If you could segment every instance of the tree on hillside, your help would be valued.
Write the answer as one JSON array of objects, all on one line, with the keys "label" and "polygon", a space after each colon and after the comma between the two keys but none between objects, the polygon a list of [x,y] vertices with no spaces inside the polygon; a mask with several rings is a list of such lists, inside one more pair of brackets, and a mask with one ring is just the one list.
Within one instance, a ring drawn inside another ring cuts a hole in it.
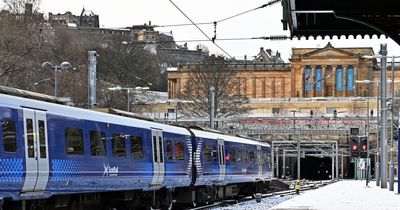
[{"label": "tree on hillside", "polygon": [[17,17],[15,14],[4,12],[0,15],[0,82],[4,85],[8,85],[23,88],[27,87],[26,86],[24,78],[31,78],[32,74],[32,70],[36,65],[36,57],[40,54],[39,49],[41,20],[27,16]]},{"label": "tree on hillside", "polygon": [[15,14],[21,14],[25,12],[25,8],[26,4],[32,4],[32,12],[36,12],[39,10],[40,0],[3,0],[3,4],[4,3],[6,8],[5,9]]},{"label": "tree on hillside", "polygon": [[184,115],[187,117],[210,117],[210,86],[215,88],[215,118],[222,118],[229,117],[246,113],[250,110],[244,103],[246,101],[243,97],[236,94],[239,84],[236,78],[236,71],[227,67],[225,59],[220,57],[219,58],[211,57],[201,63],[195,66],[194,69],[189,70],[189,77],[182,93],[177,97],[185,101],[181,106],[184,111]]},{"label": "tree on hillside", "polygon": [[[99,55],[98,60],[98,80],[104,81],[104,83],[108,83],[108,87],[119,85],[123,87],[128,87],[132,88],[137,87],[148,87],[152,90],[165,90],[162,79],[162,76],[158,66],[156,56],[151,54],[145,50],[144,50],[142,45],[132,44],[128,44],[118,37],[114,37],[111,43],[109,42],[96,50]],[[126,109],[126,93],[118,92],[120,93],[107,91],[111,94],[122,96],[117,98],[124,100],[117,100],[113,97],[108,96],[104,96],[105,102],[106,105]],[[107,94],[106,90],[103,94]]]}]

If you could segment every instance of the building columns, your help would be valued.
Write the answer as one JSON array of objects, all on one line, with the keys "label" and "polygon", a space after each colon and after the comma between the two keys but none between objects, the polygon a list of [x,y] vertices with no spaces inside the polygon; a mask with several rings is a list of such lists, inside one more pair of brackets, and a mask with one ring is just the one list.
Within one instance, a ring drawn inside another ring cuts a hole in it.
[{"label": "building columns", "polygon": [[326,67],[325,65],[322,65],[322,78],[321,82],[322,88],[322,97],[326,97],[327,96],[326,91]]},{"label": "building columns", "polygon": [[303,97],[302,98],[306,97],[305,90],[305,84],[306,86],[305,77],[305,70],[306,66],[302,66],[304,67],[301,67],[301,80],[300,85],[301,85],[299,97]]},{"label": "building columns", "polygon": [[342,69],[343,67],[343,96],[346,97],[347,97],[347,66],[343,66]]},{"label": "building columns", "polygon": [[332,72],[333,80],[333,86],[332,88],[333,92],[332,96],[335,97],[337,97],[337,93],[336,88],[337,84],[335,83],[337,82],[336,75],[336,70],[337,66],[335,65],[331,67],[333,68],[332,69],[333,73]]},{"label": "building columns", "polygon": [[315,91],[316,93],[315,88],[315,65],[312,65],[311,68],[311,97],[315,97]]}]

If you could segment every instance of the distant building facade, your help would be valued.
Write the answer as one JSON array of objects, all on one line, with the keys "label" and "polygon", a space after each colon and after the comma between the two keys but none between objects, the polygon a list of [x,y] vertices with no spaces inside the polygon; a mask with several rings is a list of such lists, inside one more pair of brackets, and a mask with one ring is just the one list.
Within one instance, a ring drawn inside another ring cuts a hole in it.
[{"label": "distant building facade", "polygon": [[[271,56],[270,50],[265,50],[261,48],[259,53],[254,61],[242,61],[239,63],[227,63],[227,65],[233,68],[238,72],[236,77],[240,84],[240,94],[250,99],[271,98],[302,98],[325,97],[371,97],[379,95],[375,84],[380,78],[379,69],[376,59],[366,59],[365,56],[372,56],[374,53],[372,48],[335,48],[329,42],[324,48],[293,48],[290,63],[284,63],[279,55]],[[172,71],[168,72],[168,91],[171,99],[178,98],[179,93],[183,91],[190,72],[194,64],[182,65]],[[363,81],[372,81],[367,84],[360,83]],[[400,76],[399,71],[396,71],[395,76]],[[395,90],[400,86],[395,82]],[[388,77],[390,80],[390,73]]]},{"label": "distant building facade", "polygon": [[80,27],[99,28],[99,16],[95,14],[91,11],[84,8],[83,7],[81,14],[78,16],[74,15],[70,12],[69,11],[63,14],[57,14],[49,13],[49,22],[54,26],[59,26]]}]

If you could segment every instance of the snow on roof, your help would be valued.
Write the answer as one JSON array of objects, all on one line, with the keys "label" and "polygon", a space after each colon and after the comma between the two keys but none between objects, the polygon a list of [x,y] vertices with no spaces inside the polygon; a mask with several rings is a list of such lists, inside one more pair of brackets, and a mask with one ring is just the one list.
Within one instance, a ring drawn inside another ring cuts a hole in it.
[{"label": "snow on roof", "polygon": [[174,37],[173,36],[172,32],[160,32],[160,33],[170,37]]},{"label": "snow on roof", "polygon": [[48,114],[55,114],[65,116],[72,118],[87,120],[91,120],[99,122],[121,125],[134,126],[140,128],[150,129],[155,128],[160,129],[166,132],[181,134],[190,136],[190,134],[185,128],[173,126],[168,125],[149,121],[132,118],[121,116],[90,110],[56,104],[24,98],[8,95],[0,94],[0,106],[2,106],[19,109],[22,107],[29,107],[35,109],[46,110]]},{"label": "snow on roof", "polygon": [[71,28],[77,28],[77,24],[75,23],[67,23],[67,26]]},{"label": "snow on roof", "polygon": [[194,129],[191,129],[195,136],[203,138],[222,139],[225,141],[230,142],[241,143],[245,144],[258,145],[268,147],[271,146],[267,143],[262,142],[244,138],[227,135],[223,134],[215,133],[211,133],[207,131],[203,131]]},{"label": "snow on roof", "polygon": [[177,71],[179,69],[176,67],[171,67],[167,68],[167,71]]},{"label": "snow on roof", "polygon": [[84,10],[84,13],[83,11],[82,16],[95,16],[94,12],[90,10]]}]

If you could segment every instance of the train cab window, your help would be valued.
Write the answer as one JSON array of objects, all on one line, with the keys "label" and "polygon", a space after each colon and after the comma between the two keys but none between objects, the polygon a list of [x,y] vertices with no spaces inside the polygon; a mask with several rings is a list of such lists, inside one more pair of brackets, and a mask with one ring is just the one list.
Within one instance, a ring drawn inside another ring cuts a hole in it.
[{"label": "train cab window", "polygon": [[217,160],[217,158],[218,154],[216,146],[213,146],[212,149],[212,159],[215,163]]},{"label": "train cab window", "polygon": [[114,157],[126,157],[125,139],[125,135],[123,134],[113,134],[112,137],[112,153]]},{"label": "train cab window", "polygon": [[174,156],[175,156],[175,160],[184,160],[184,144],[181,142],[176,142],[174,147],[175,151]]},{"label": "train cab window", "polygon": [[242,152],[241,148],[238,148],[237,153],[237,162],[240,162],[238,163],[242,162]]},{"label": "train cab window", "polygon": [[104,132],[96,131],[90,131],[90,141],[91,155],[94,156],[105,156],[106,154],[106,139],[105,134]]},{"label": "train cab window", "polygon": [[136,136],[132,136],[130,137],[131,149],[131,158],[143,158],[143,146],[142,137]]},{"label": "train cab window", "polygon": [[204,159],[209,162],[212,161],[212,156],[211,149],[210,145],[205,145],[204,154]]},{"label": "train cab window", "polygon": [[236,161],[236,148],[233,146],[230,147],[229,156],[229,160],[231,163],[235,163]]},{"label": "train cab window", "polygon": [[84,152],[83,133],[83,130],[78,128],[66,128],[65,131],[65,135],[66,153],[69,155],[82,155]]},{"label": "train cab window", "polygon": [[166,146],[167,152],[166,150],[167,160],[171,160],[173,159],[172,148],[172,142],[171,140],[167,140]]},{"label": "train cab window", "polygon": [[16,152],[17,147],[16,144],[16,131],[15,122],[11,120],[4,120],[3,119],[2,124],[3,143],[4,152]]}]

